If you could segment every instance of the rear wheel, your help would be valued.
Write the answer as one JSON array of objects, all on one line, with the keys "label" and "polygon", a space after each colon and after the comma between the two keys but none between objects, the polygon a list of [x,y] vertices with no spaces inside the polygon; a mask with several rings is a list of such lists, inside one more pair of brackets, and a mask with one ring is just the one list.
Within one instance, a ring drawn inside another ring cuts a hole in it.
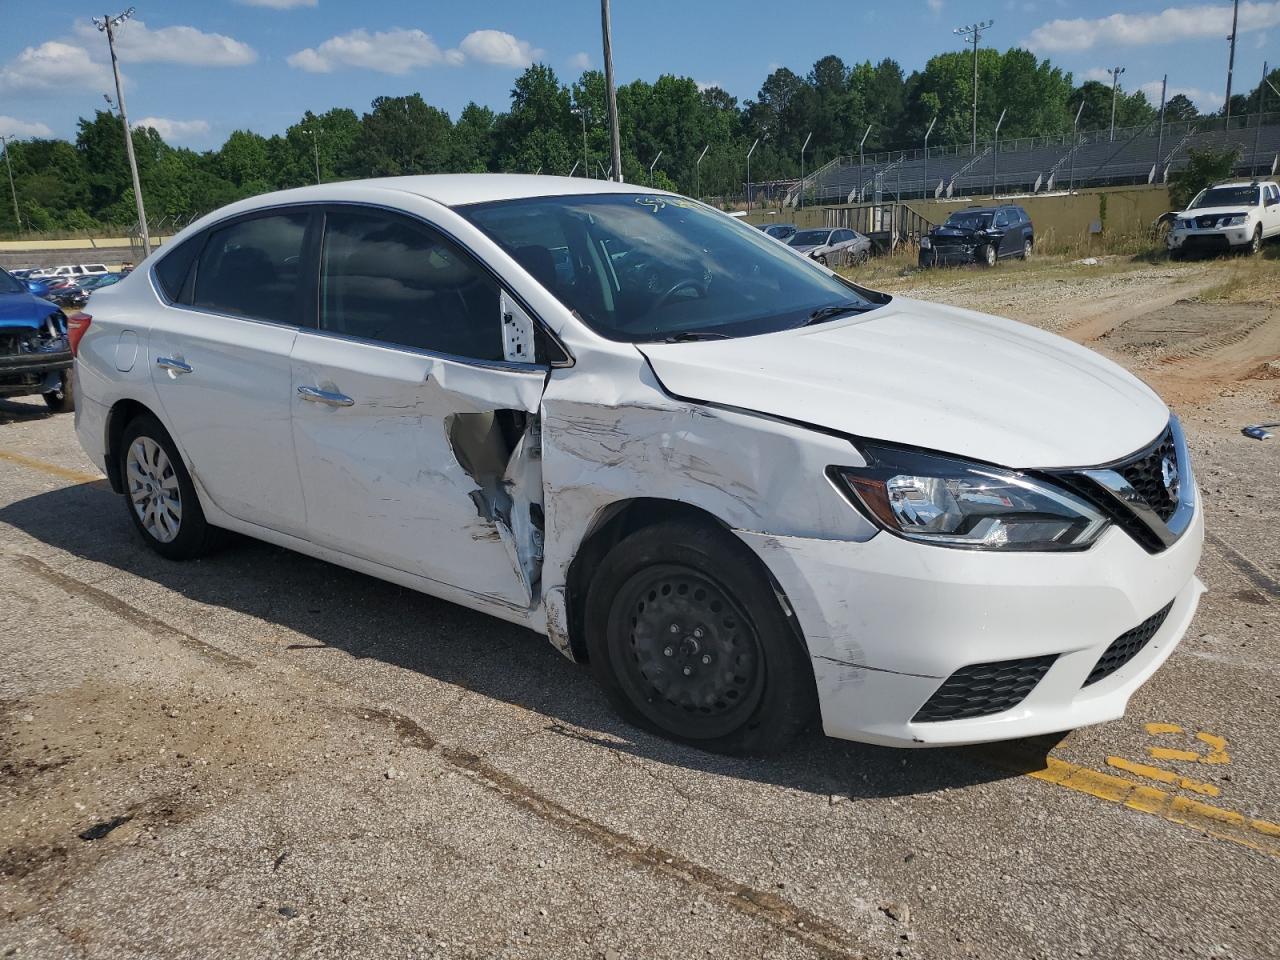
[{"label": "rear wheel", "polygon": [[1020,258],[1023,260],[1027,260],[1032,256],[1033,242],[1030,238],[1024,240],[1022,252]]},{"label": "rear wheel", "polygon": [[708,524],[673,520],[638,531],[617,544],[602,563],[588,591],[585,622],[592,672],[624,719],[662,735],[712,751],[737,754],[766,754],[780,749],[812,719],[816,711],[816,692],[807,653],[753,553],[730,535]]},{"label": "rear wheel", "polygon": [[60,376],[58,389],[43,394],[43,398],[50,410],[55,413],[73,412],[75,405],[75,383],[74,374],[71,369],[65,369]]},{"label": "rear wheel", "polygon": [[128,423],[122,436],[120,448],[120,473],[125,488],[126,504],[132,521],[150,547],[163,556],[176,560],[192,559],[207,553],[213,543],[214,529],[207,524],[189,474],[171,438],[157,419],[149,414],[142,414]]}]

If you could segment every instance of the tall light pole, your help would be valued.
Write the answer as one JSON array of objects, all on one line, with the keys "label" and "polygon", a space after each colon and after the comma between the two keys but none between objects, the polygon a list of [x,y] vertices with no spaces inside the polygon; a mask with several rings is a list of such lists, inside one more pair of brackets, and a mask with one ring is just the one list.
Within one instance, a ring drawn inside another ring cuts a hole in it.
[{"label": "tall light pole", "polygon": [[700,165],[709,150],[709,144],[707,144],[702,151],[695,164],[695,191],[698,199],[701,199],[700,182]]},{"label": "tall light pole", "polygon": [[1233,74],[1237,35],[1239,0],[1234,0],[1233,5],[1232,32],[1228,38],[1230,45],[1225,98],[1224,105],[1224,129],[1229,127],[1231,112],[1231,103]]},{"label": "tall light pole", "polygon": [[116,100],[123,126],[127,157],[130,168],[141,237],[145,256],[150,256],[151,244],[131,131],[128,120],[123,92],[122,83],[114,41],[114,30],[122,24],[134,14],[136,8],[130,7],[121,14],[114,17],[109,15],[92,19],[100,32],[105,32],[108,40],[117,94]]},{"label": "tall light pole", "polygon": [[859,144],[859,178],[857,187],[858,193],[858,203],[863,202],[864,160],[864,148],[865,142],[873,126],[869,124]]},{"label": "tall light pole", "polygon": [[1007,109],[1003,109],[995,127],[993,143],[993,170],[992,193],[992,199],[996,199],[997,191],[998,161],[998,141],[999,131],[1005,117]]},{"label": "tall light pole", "polygon": [[590,167],[588,158],[587,135],[586,128],[585,109],[581,106],[573,107],[571,112],[579,116],[582,127],[583,164],[584,170],[584,176],[590,178]]},{"label": "tall light pole", "polygon": [[1069,194],[1074,192],[1074,180],[1076,151],[1078,144],[1078,126],[1085,102],[1083,96],[1081,102],[1077,110],[1073,123],[1073,139],[1070,157],[1071,157],[1069,186]]},{"label": "tall light pole", "polygon": [[805,163],[804,159],[805,151],[812,137],[812,132],[809,132],[800,150],[800,155],[801,175],[799,187],[798,207],[803,208],[803,196],[805,173]]},{"label": "tall light pole", "polygon": [[1155,180],[1155,175],[1158,171],[1159,163],[1162,156],[1163,148],[1163,137],[1166,111],[1167,85],[1167,74],[1165,74],[1162,81],[1162,89],[1159,119],[1157,150],[1152,177],[1153,184]]},{"label": "tall light pole", "polygon": [[935,116],[931,121],[927,130],[924,136],[924,156],[922,180],[926,191],[928,187],[928,144],[930,136],[935,125],[937,117]]},{"label": "tall light pole", "polygon": [[751,184],[750,165],[751,157],[758,145],[761,139],[757,138],[748,152],[746,156],[746,193],[747,211],[749,212],[752,206],[751,199]]},{"label": "tall light pole", "polygon": [[965,42],[971,42],[973,46],[973,95],[972,118],[972,155],[976,156],[977,132],[978,86],[978,49],[982,31],[989,29],[993,24],[995,20],[987,20],[954,29],[952,33],[965,38]]},{"label": "tall light pole", "polygon": [[17,229],[20,232],[22,228],[22,224],[9,152],[8,141],[13,138],[0,135],[0,142],[3,146],[4,155],[11,189],[14,212]]},{"label": "tall light pole", "polygon": [[1259,86],[1258,91],[1259,103],[1258,101],[1257,121],[1255,129],[1255,140],[1253,154],[1253,167],[1256,174],[1260,144],[1260,139],[1263,116],[1266,88],[1269,84],[1268,79],[1268,64],[1264,61],[1262,72],[1262,82]]},{"label": "tall light pole", "polygon": [[649,176],[649,185],[653,187],[653,177],[654,169],[663,154],[663,150],[660,149],[654,159],[649,166],[648,170]]},{"label": "tall light pole", "polygon": [[603,47],[611,144],[611,179],[620,183],[623,179],[620,142],[619,124],[612,54],[610,0],[601,0]]},{"label": "tall light pole", "polygon": [[1118,82],[1119,76],[1125,72],[1125,68],[1120,66],[1116,66],[1107,70],[1112,77],[1112,95],[1111,114],[1109,140],[1114,142],[1116,108],[1118,91]]},{"label": "tall light pole", "polygon": [[319,185],[321,181],[319,160],[318,151],[318,141],[317,132],[309,126],[303,131],[309,135],[313,141],[313,146],[316,184]]}]

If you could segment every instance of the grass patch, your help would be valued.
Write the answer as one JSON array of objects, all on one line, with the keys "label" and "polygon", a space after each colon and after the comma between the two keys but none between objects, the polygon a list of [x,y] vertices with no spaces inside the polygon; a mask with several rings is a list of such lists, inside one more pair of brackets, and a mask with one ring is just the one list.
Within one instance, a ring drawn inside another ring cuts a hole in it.
[{"label": "grass patch", "polygon": [[1224,271],[1222,280],[1201,292],[1197,298],[1200,302],[1213,303],[1267,303],[1280,304],[1280,247],[1274,244],[1265,248],[1262,256],[1251,256],[1229,255],[1220,259]]}]

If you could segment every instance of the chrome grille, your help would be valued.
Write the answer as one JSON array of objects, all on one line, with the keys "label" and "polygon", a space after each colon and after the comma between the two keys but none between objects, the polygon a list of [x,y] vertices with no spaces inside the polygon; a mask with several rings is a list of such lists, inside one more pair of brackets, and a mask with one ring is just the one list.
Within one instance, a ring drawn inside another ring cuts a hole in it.
[{"label": "chrome grille", "polygon": [[1164,465],[1166,461],[1172,463],[1174,470],[1178,468],[1177,455],[1170,433],[1167,429],[1156,445],[1138,457],[1119,467],[1119,471],[1145,503],[1153,509],[1162,521],[1168,521],[1177,507],[1176,484],[1172,491],[1166,486],[1164,476]]}]

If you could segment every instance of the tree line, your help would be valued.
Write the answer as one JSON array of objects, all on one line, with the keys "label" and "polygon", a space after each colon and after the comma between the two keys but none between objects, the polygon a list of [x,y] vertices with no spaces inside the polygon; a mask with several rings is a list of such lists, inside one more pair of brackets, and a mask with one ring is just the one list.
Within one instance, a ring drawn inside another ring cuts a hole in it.
[{"label": "tree line", "polygon": [[[133,133],[149,220],[190,218],[249,195],[325,180],[426,173],[499,171],[553,174],[604,175],[609,147],[604,74],[589,70],[566,86],[546,64],[533,64],[514,81],[508,111],[500,113],[472,102],[455,118],[416,95],[376,98],[361,116],[347,107],[305,114],[282,134],[268,136],[237,129],[217,151],[170,147],[149,127]],[[809,171],[841,154],[856,153],[866,130],[866,153],[919,146],[931,121],[937,120],[929,143],[938,146],[970,142],[973,54],[959,51],[940,54],[909,75],[892,59],[848,65],[836,55],[823,56],[804,76],[782,66],[768,75],[755,98],[741,102],[719,87],[701,88],[691,78],[663,75],[653,82],[638,79],[617,89],[624,173],[631,182],[648,183],[650,164],[662,153],[651,177],[655,186],[703,196],[742,196],[747,149],[760,138],[750,169],[755,182],[799,176],[803,141],[813,133],[804,161]],[[52,138],[10,143],[10,156],[24,229],[43,231],[90,229],[135,221],[134,202],[119,119],[107,111],[79,121],[75,143]],[[1026,50],[979,50],[978,138],[990,138],[1001,110],[1006,110],[1001,139],[1068,133],[1081,102],[1080,130],[1103,129],[1111,122],[1112,88],[1094,80],[1075,85],[1071,74]],[[1119,92],[1114,121],[1121,127],[1152,124],[1158,112],[1142,91]],[[1178,94],[1165,107],[1168,122],[1200,118],[1192,101]],[[1233,115],[1253,112],[1262,85],[1232,100]],[[12,204],[0,204],[0,232],[14,232]],[[1280,87],[1280,69],[1270,77]]]}]

